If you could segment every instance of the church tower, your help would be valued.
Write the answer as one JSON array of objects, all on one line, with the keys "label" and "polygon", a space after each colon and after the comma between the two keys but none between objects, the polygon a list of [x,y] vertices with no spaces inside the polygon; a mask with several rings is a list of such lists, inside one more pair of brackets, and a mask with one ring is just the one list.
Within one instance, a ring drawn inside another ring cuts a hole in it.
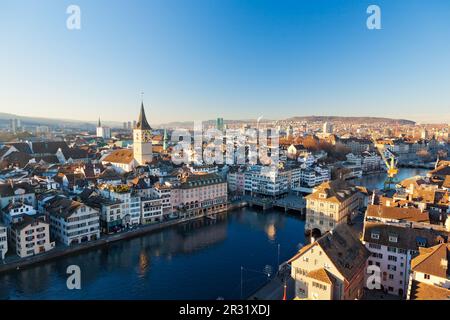
[{"label": "church tower", "polygon": [[152,162],[153,157],[152,150],[152,129],[147,121],[144,108],[143,101],[141,107],[139,118],[136,126],[133,131],[133,150],[134,158],[138,165],[144,165],[148,163]]}]

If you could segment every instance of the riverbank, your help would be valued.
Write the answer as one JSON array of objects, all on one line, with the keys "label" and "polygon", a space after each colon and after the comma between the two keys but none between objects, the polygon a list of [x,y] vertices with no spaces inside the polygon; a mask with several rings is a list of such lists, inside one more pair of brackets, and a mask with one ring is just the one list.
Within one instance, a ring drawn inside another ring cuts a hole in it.
[{"label": "riverbank", "polygon": [[[103,235],[100,239],[70,247],[60,244],[50,251],[37,255],[25,258],[21,258],[16,255],[12,256],[6,257],[4,264],[0,264],[0,273],[10,272],[18,270],[40,263],[46,262],[55,259],[107,245],[119,241],[138,237],[167,228],[196,220],[205,218],[205,216],[193,216],[195,217],[176,219],[154,224],[141,226],[136,229],[110,235]],[[246,201],[241,201],[237,202],[229,203],[227,209],[216,214],[228,213],[230,211],[242,208],[248,205]]]}]

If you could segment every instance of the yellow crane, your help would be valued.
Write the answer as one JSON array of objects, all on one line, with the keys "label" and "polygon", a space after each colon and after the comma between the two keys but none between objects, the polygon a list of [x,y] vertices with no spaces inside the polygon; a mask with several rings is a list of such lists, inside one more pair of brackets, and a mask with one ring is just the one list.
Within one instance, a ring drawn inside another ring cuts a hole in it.
[{"label": "yellow crane", "polygon": [[374,144],[381,156],[387,168],[387,177],[384,183],[384,190],[390,190],[392,185],[393,185],[395,186],[398,182],[395,178],[400,170],[397,167],[397,160],[394,154],[394,153],[389,150],[389,157],[386,156],[385,152],[386,148],[385,145],[379,144],[378,144],[376,140],[373,140]]}]

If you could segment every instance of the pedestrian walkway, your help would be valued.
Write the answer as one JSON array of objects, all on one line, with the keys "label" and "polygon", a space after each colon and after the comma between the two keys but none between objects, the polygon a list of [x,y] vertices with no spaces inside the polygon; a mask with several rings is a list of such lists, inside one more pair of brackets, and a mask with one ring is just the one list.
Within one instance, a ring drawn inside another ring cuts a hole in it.
[{"label": "pedestrian walkway", "polygon": [[289,271],[291,270],[287,270],[277,275],[267,283],[248,298],[248,300],[283,300],[284,292],[284,286],[286,283],[286,300],[290,300],[294,299],[295,295],[295,281],[290,276]]}]

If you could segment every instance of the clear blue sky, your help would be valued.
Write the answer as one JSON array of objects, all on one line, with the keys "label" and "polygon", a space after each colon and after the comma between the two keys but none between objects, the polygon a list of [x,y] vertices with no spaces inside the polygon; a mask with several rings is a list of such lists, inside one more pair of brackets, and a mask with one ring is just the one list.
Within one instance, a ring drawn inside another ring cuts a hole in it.
[{"label": "clear blue sky", "polygon": [[[271,119],[302,115],[392,116],[432,122],[450,122],[450,1],[446,0],[326,0],[176,0],[108,1],[102,0],[40,1],[2,0],[0,6],[0,111],[26,115],[89,120],[101,119],[119,121],[135,119],[139,110],[140,92],[144,91],[148,117],[152,124],[177,120],[203,120],[218,117],[229,119],[265,117]],[[366,8],[371,4],[380,5],[382,12],[382,30],[367,30],[366,25]],[[82,29],[78,31],[66,30],[66,7],[71,4],[80,5]]]}]

